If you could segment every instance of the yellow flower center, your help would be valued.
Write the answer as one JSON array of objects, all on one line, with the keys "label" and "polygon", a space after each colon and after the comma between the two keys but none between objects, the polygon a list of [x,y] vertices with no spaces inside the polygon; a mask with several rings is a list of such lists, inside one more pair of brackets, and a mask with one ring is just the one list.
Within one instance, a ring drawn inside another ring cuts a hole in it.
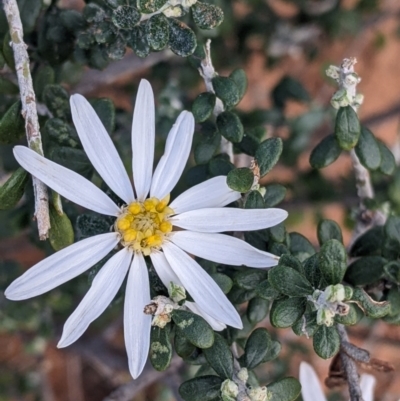
[{"label": "yellow flower center", "polygon": [[117,219],[115,223],[115,230],[121,235],[121,242],[123,246],[129,247],[136,252],[142,252],[146,257],[150,254],[152,250],[161,246],[166,235],[172,231],[172,225],[167,218],[175,212],[168,206],[170,196],[168,195],[160,200],[155,197],[146,199],[144,202],[136,201],[124,207],[121,214]]}]

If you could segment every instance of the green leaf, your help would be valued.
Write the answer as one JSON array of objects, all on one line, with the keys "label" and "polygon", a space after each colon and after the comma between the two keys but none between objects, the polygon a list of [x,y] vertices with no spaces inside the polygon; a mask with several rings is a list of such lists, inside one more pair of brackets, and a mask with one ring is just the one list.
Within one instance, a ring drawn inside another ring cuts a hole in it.
[{"label": "green leaf", "polygon": [[384,272],[384,266],[387,262],[387,260],[379,256],[366,256],[358,259],[349,265],[346,272],[345,277],[345,281],[355,286],[363,286],[377,282],[382,276]]},{"label": "green leaf", "polygon": [[399,287],[395,286],[393,286],[389,291],[387,295],[387,301],[390,302],[391,307],[390,311],[388,315],[391,316],[396,316],[400,314],[400,291]]},{"label": "green leaf", "polygon": [[134,28],[136,24],[140,21],[141,14],[137,8],[132,6],[125,5],[121,5],[114,9],[112,15],[112,21],[115,26],[120,29],[130,29]]},{"label": "green leaf", "polygon": [[338,331],[336,325],[329,327],[322,325],[316,332],[313,337],[313,347],[315,351],[320,357],[324,359],[328,359],[332,357],[338,353],[340,346],[340,339]]},{"label": "green leaf", "polygon": [[33,81],[34,88],[37,98],[41,100],[44,89],[46,85],[55,83],[55,73],[53,68],[47,65],[41,65],[38,69],[34,74]]},{"label": "green leaf", "polygon": [[305,259],[304,265],[304,269],[305,277],[307,278],[314,288],[321,289],[326,287],[327,285],[324,280],[321,271],[319,267],[319,256],[318,254],[314,254],[306,260]]},{"label": "green leaf", "polygon": [[7,30],[6,36],[5,34],[3,41],[2,53],[4,57],[5,61],[10,68],[11,70],[15,71],[15,66],[14,55],[11,45],[10,47],[11,39],[10,34]]},{"label": "green leaf", "polygon": [[346,251],[342,243],[335,239],[331,239],[323,244],[320,250],[319,255],[319,267],[322,274],[329,285],[333,284],[332,285],[340,283],[343,279],[346,271],[347,265],[347,258]]},{"label": "green leaf", "polygon": [[253,172],[248,168],[244,167],[242,168],[236,168],[232,170],[228,173],[227,180],[227,184],[231,189],[242,193],[246,193],[250,190],[252,186],[254,181],[254,177]]},{"label": "green leaf", "polygon": [[209,172],[213,177],[223,175],[228,175],[229,172],[235,168],[233,164],[227,159],[223,157],[220,156],[222,155],[217,155],[211,159],[208,165],[208,168]]},{"label": "green leaf", "polygon": [[221,289],[224,294],[228,294],[231,289],[233,285],[233,283],[232,279],[228,276],[224,274],[220,273],[216,273],[212,274],[209,274]]},{"label": "green leaf", "polygon": [[[59,12],[59,14],[60,20],[63,26],[72,32],[76,32],[83,29],[85,25],[85,22],[83,17],[81,13],[75,10],[63,10]],[[51,83],[55,83],[53,82],[48,82]]]},{"label": "green leaf", "polygon": [[28,173],[24,169],[20,167],[14,172],[11,176],[0,188],[0,210],[10,209],[16,206],[16,205],[23,195],[24,194],[25,186],[29,178]]},{"label": "green leaf", "polygon": [[294,269],[290,267],[284,266],[277,266],[268,271],[268,279],[272,286],[283,294],[292,297],[306,297],[312,294],[314,290],[312,286],[308,280],[304,276]]},{"label": "green leaf", "polygon": [[219,334],[215,333],[214,343],[211,347],[204,350],[203,352],[207,361],[210,365],[220,377],[227,379],[232,379],[233,373],[233,356],[231,352],[228,344],[224,338]]},{"label": "green leaf", "polygon": [[334,134],[331,134],[326,137],[312,150],[309,161],[311,166],[316,169],[320,169],[328,166],[334,162],[339,157],[342,150]]},{"label": "green leaf", "polygon": [[217,131],[211,136],[203,136],[196,146],[194,150],[194,157],[197,164],[204,164],[209,162],[215,154],[220,146],[221,140],[221,136]]},{"label": "green leaf", "polygon": [[282,185],[278,184],[270,184],[265,187],[266,191],[265,196],[264,194],[265,207],[273,207],[277,205],[284,200],[286,193],[286,189],[287,188]]},{"label": "green leaf", "polygon": [[151,329],[150,338],[150,352],[149,354],[151,363],[154,368],[159,371],[163,371],[167,369],[171,363],[172,355],[172,346],[170,340],[170,324],[167,324],[163,329],[154,325]]},{"label": "green leaf", "polygon": [[77,173],[83,175],[85,178],[90,179],[93,173],[93,168],[86,154],[83,150],[67,147],[61,146],[63,147],[52,147],[48,153],[48,157],[53,161],[76,172]]},{"label": "green leaf", "polygon": [[244,131],[243,126],[239,117],[234,113],[229,111],[225,111],[217,116],[216,123],[219,131],[225,138],[231,142],[235,143],[240,142],[243,138]]},{"label": "green leaf", "polygon": [[390,313],[390,303],[386,301],[378,302],[372,299],[362,288],[357,287],[354,288],[352,300],[356,302],[359,307],[363,310],[366,316],[376,319],[382,318],[383,317]]},{"label": "green leaf", "polygon": [[292,377],[287,377],[280,380],[269,384],[267,387],[268,391],[268,401],[295,401],[300,394],[301,390],[301,385],[298,380]]},{"label": "green leaf", "polygon": [[24,34],[27,34],[33,31],[34,27],[35,27],[36,21],[39,16],[42,6],[42,0],[18,0],[18,6],[22,23],[23,25]]},{"label": "green leaf", "polygon": [[326,219],[327,220],[321,220],[318,225],[317,229],[317,233],[319,244],[321,245],[326,242],[332,239],[335,239],[343,243],[343,239],[341,229],[340,227],[335,221]]},{"label": "green leaf", "polygon": [[282,347],[279,341],[271,340],[270,345],[268,348],[267,352],[264,357],[261,363],[265,363],[273,360],[277,358],[282,348]]},{"label": "green leaf", "polygon": [[109,99],[104,98],[100,99],[95,99],[90,102],[100,119],[109,134],[111,134],[115,127],[115,108],[113,102]]},{"label": "green leaf", "polygon": [[237,105],[240,100],[240,96],[239,89],[234,80],[229,77],[217,76],[212,78],[212,82],[215,93],[217,97],[221,99],[224,104],[226,108],[231,108]]},{"label": "green leaf", "polygon": [[278,161],[283,149],[283,143],[281,138],[269,138],[262,142],[257,149],[255,156],[256,161],[260,170],[260,176],[262,177],[268,173],[275,165]]},{"label": "green leaf", "polygon": [[25,132],[25,121],[21,114],[21,102],[17,101],[9,108],[3,116],[0,122],[0,144],[8,144],[16,142]]},{"label": "green leaf", "polygon": [[71,222],[66,213],[60,215],[56,210],[53,205],[50,205],[49,210],[50,219],[50,223],[51,227],[49,231],[49,239],[50,243],[54,250],[58,251],[74,243],[74,231]]},{"label": "green leaf", "polygon": [[299,233],[295,232],[289,233],[290,239],[290,250],[291,254],[297,258],[302,262],[315,253],[315,250],[310,241],[305,237]]},{"label": "green leaf", "polygon": [[173,52],[178,55],[184,57],[190,56],[194,51],[196,49],[197,43],[196,37],[193,31],[186,25],[180,21],[169,17],[169,41],[168,45]]},{"label": "green leaf", "polygon": [[363,166],[370,170],[376,170],[380,167],[382,159],[379,145],[377,141],[372,133],[369,129],[365,127],[361,127],[361,133],[358,141],[355,147],[355,151],[360,161]]},{"label": "green leaf", "polygon": [[246,270],[236,273],[234,277],[234,281],[239,287],[247,290],[251,290],[256,288],[261,281],[267,279],[268,273],[267,271],[261,270],[250,269],[246,269]]},{"label": "green leaf", "polygon": [[81,146],[79,138],[75,132],[71,128],[69,124],[60,119],[56,118],[49,118],[46,122],[43,128],[43,132],[50,139],[60,146],[65,146],[75,148]]},{"label": "green leaf", "polygon": [[281,298],[283,299],[278,299],[273,302],[270,312],[270,320],[272,325],[277,328],[285,328],[290,327],[304,314],[306,305],[304,298]]},{"label": "green leaf", "polygon": [[338,142],[341,148],[345,150],[350,150],[355,147],[359,139],[361,131],[361,126],[357,114],[351,106],[348,106],[339,108],[336,118],[335,125],[335,135]]},{"label": "green leaf", "polygon": [[177,326],[175,329],[174,345],[176,353],[182,358],[185,359],[187,358],[195,352],[196,348],[185,336],[182,331]]},{"label": "green leaf", "polygon": [[397,284],[398,285],[400,285],[400,262],[398,261],[391,261],[384,266],[384,271],[387,276],[389,280]]},{"label": "green leaf", "polygon": [[389,216],[384,226],[384,235],[383,239],[384,241],[384,252],[383,250],[384,255],[396,260],[400,253],[400,217],[396,216]]},{"label": "green leaf", "polygon": [[187,339],[194,345],[199,348],[207,348],[211,347],[214,341],[214,332],[206,321],[200,316],[196,314],[187,311],[181,310],[174,310],[172,313],[172,318],[174,322],[180,329]]},{"label": "green leaf", "polygon": [[317,312],[315,311],[306,311],[301,319],[298,320],[292,327],[293,332],[298,336],[305,335],[308,337],[312,337],[318,329],[320,327],[317,323]]},{"label": "green leaf", "polygon": [[264,328],[256,328],[251,334],[246,342],[244,355],[243,359],[245,367],[249,369],[253,369],[261,363],[266,355],[269,347],[271,343],[271,339],[268,331]]},{"label": "green leaf", "polygon": [[240,99],[242,99],[247,89],[248,83],[247,77],[245,71],[242,69],[235,69],[230,75],[229,77],[235,82],[238,88],[239,94]]},{"label": "green leaf", "polygon": [[160,13],[151,17],[147,22],[146,25],[147,40],[151,48],[156,51],[159,51],[163,49],[167,46],[169,39],[169,27],[168,18],[164,14]]},{"label": "green leaf", "polygon": [[130,37],[127,42],[128,46],[130,46],[136,54],[138,56],[142,58],[146,57],[150,52],[150,46],[148,42],[145,28],[145,24],[139,24],[133,28],[131,32]]},{"label": "green leaf", "polygon": [[354,257],[361,256],[367,256],[381,253],[381,248],[383,247],[384,235],[384,230],[382,226],[375,226],[367,231],[359,237],[356,240],[353,244],[350,251],[350,256]]},{"label": "green leaf", "polygon": [[253,297],[249,302],[246,313],[248,319],[250,323],[255,324],[260,322],[267,316],[269,309],[270,304],[269,301],[264,299],[265,298],[257,297]]},{"label": "green leaf", "polygon": [[192,107],[192,111],[196,122],[203,122],[209,118],[212,114],[215,106],[216,98],[215,94],[208,92],[203,92],[197,96],[193,103]]},{"label": "green leaf", "polygon": [[201,29],[209,30],[213,29],[221,24],[224,18],[223,12],[221,8],[212,4],[203,3],[203,2],[198,1],[191,7],[192,15],[193,19],[196,25]]},{"label": "green leaf", "polygon": [[12,95],[17,94],[19,93],[19,89],[17,85],[16,85],[8,79],[4,77],[0,76],[0,94]]},{"label": "green leaf", "polygon": [[157,11],[162,7],[163,7],[167,0],[138,0],[137,3],[138,7],[142,13],[148,14],[153,13]]},{"label": "green leaf", "polygon": [[89,214],[82,214],[77,217],[76,226],[77,239],[79,240],[91,237],[97,235],[109,232],[111,224],[108,218],[102,216]]},{"label": "green leaf", "polygon": [[280,109],[284,107],[287,100],[291,99],[301,101],[309,101],[310,99],[309,95],[301,83],[293,78],[285,75],[273,90],[272,95],[273,101],[276,107]]},{"label": "green leaf", "polygon": [[246,200],[244,208],[247,209],[260,209],[265,208],[265,203],[263,198],[259,191],[255,190],[254,190],[250,192],[249,192]]},{"label": "green leaf", "polygon": [[280,257],[278,264],[279,266],[290,267],[303,275],[304,275],[304,269],[300,261],[295,257],[289,254],[285,254]]},{"label": "green leaf", "polygon": [[264,280],[259,283],[255,289],[256,291],[257,296],[266,300],[272,300],[279,297],[280,295],[279,291],[278,291],[270,284],[268,280]]},{"label": "green leaf", "polygon": [[209,376],[203,376],[191,379],[181,384],[179,388],[179,392],[182,398],[186,401],[214,401],[219,398],[220,394],[220,389],[223,381],[220,377],[213,375]]},{"label": "green leaf", "polygon": [[376,138],[375,138],[378,143],[379,148],[381,155],[381,163],[379,169],[381,173],[388,175],[392,175],[396,167],[396,162],[393,154],[389,149],[383,142]]},{"label": "green leaf", "polygon": [[70,117],[69,95],[65,89],[59,85],[55,85],[49,84],[44,87],[42,97],[44,102],[54,117],[65,119],[69,119]]}]

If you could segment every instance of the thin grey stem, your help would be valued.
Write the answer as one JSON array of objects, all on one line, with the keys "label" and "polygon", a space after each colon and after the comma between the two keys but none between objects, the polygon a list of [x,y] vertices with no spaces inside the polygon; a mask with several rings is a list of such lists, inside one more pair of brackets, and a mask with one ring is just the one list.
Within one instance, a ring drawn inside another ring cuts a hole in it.
[{"label": "thin grey stem", "polygon": [[349,344],[347,333],[344,326],[339,324],[338,326],[338,330],[342,347],[340,355],[346,375],[347,380],[349,389],[350,401],[363,401],[360,385],[359,376],[357,369],[356,363],[346,352],[343,348],[347,348],[348,349],[347,345],[343,346],[343,344]]},{"label": "thin grey stem", "polygon": [[[22,115],[25,120],[25,129],[29,148],[43,156],[43,150],[38,119],[35,96],[30,69],[29,57],[27,51],[27,46],[23,40],[23,29],[18,6],[16,0],[3,0],[3,6],[8,22],[11,40],[10,44],[12,47],[13,51],[22,107]],[[32,176],[35,201],[35,217],[37,221],[39,236],[40,240],[45,240],[48,236],[48,232],[50,228],[49,209],[47,188],[44,183]]]}]

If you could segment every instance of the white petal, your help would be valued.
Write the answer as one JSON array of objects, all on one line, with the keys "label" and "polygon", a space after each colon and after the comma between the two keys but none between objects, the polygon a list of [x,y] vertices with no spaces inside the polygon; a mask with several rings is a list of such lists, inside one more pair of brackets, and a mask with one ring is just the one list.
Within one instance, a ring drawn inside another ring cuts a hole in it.
[{"label": "white petal", "polygon": [[134,182],[137,198],[142,202],[146,197],[150,188],[152,175],[154,155],[155,129],[155,116],[154,95],[150,83],[145,80],[141,80],[136,99],[132,125],[132,165]]},{"label": "white petal", "polygon": [[5,296],[9,299],[14,300],[24,300],[44,293],[72,279],[88,269],[99,261],[111,251],[117,244],[119,240],[116,233],[113,232],[94,236],[80,241],[59,251],[33,266],[20,277],[11,283],[5,292]]},{"label": "white petal", "polygon": [[20,146],[14,147],[14,155],[20,165],[31,174],[43,182],[48,186],[69,200],[86,208],[106,215],[117,216],[120,210],[116,204],[102,191],[91,182],[80,175],[43,157],[37,153],[26,147]]},{"label": "white petal", "polygon": [[194,130],[194,120],[193,116],[190,112],[184,111],[180,113],[176,122],[171,129],[167,138],[164,155],[161,158],[154,173],[150,192],[151,195],[161,199],[168,195],[175,186],[181,176],[187,162],[190,153]]},{"label": "white petal", "polygon": [[72,118],[78,134],[87,155],[93,165],[99,174],[114,193],[127,203],[133,202],[134,198],[133,189],[124,166],[112,141],[97,114],[88,101],[81,95],[75,93],[70,99]]},{"label": "white petal", "polygon": [[277,225],[287,217],[288,213],[281,209],[272,208],[266,209],[250,209],[228,208],[206,208],[185,212],[175,216],[170,219],[172,224],[182,228],[194,231],[205,232],[244,231],[259,230]]},{"label": "white petal", "polygon": [[300,367],[299,379],[302,387],[301,392],[304,401],[322,401],[326,400],[323,392],[318,378],[313,368],[308,364],[304,362],[301,362]]},{"label": "white petal", "polygon": [[197,304],[189,301],[185,301],[184,305],[190,310],[194,313],[195,313],[203,317],[209,324],[212,328],[213,330],[217,331],[221,331],[225,329],[226,325],[218,321],[210,316],[204,312],[199,308]]},{"label": "white petal", "polygon": [[160,279],[163,283],[168,290],[171,281],[177,284],[182,286],[182,284],[165,257],[164,252],[152,252],[150,255],[153,265]]},{"label": "white petal", "polygon": [[376,380],[374,376],[367,374],[363,374],[361,375],[360,386],[363,398],[364,401],[373,401],[374,397],[374,389],[376,382]]},{"label": "white petal", "polygon": [[174,243],[185,251],[196,256],[219,263],[235,266],[245,265],[249,267],[263,268],[277,265],[279,258],[272,254],[256,249],[244,241],[234,237],[222,234],[205,233],[201,233],[189,231],[179,231],[171,233],[169,238]]},{"label": "white petal", "polygon": [[141,253],[134,255],[128,278],[125,297],[124,312],[124,335],[126,348],[128,357],[129,369],[132,376],[135,380],[139,376],[143,369],[148,355],[150,342],[151,316],[144,313],[144,307],[151,302],[148,273],[145,261]]},{"label": "white petal", "polygon": [[219,176],[210,179],[187,190],[175,199],[170,205],[176,214],[179,214],[187,211],[205,208],[216,208],[225,206],[235,201],[241,197],[240,193],[229,188],[226,182],[226,176]]},{"label": "white petal", "polygon": [[107,261],[107,262],[101,269],[94,279],[88,292],[75,310],[65,323],[61,339],[58,344],[58,348],[65,347],[73,343],[82,335],[93,320],[100,316],[114,298],[122,284],[128,270],[132,256],[132,253],[126,248],[124,248]]},{"label": "white petal", "polygon": [[179,278],[185,288],[190,294],[201,310],[215,319],[233,327],[241,329],[243,326],[239,314],[212,278],[203,270],[201,266],[182,250],[172,243],[165,243],[162,247],[166,257],[169,263]]}]

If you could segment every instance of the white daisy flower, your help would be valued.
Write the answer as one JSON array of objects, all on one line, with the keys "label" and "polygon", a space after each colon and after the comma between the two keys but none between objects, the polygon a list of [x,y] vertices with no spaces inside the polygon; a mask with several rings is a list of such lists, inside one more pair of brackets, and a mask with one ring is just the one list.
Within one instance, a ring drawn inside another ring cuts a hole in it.
[{"label": "white daisy flower", "polygon": [[[180,178],[190,153],[194,128],[194,119],[191,113],[183,111],[170,131],[166,143],[165,152],[153,173],[155,130],[154,96],[150,84],[143,79],[139,86],[132,124],[132,160],[134,188],[112,141],[97,115],[85,98],[77,94],[72,96],[70,101],[73,120],[85,151],[94,167],[105,182],[126,204],[122,207],[117,206],[108,196],[92,183],[78,174],[43,157],[26,147],[18,146],[14,148],[14,155],[22,167],[65,198],[95,212],[116,217],[114,231],[82,240],[54,254],[35,265],[8,287],[4,295],[10,300],[24,300],[44,293],[72,279],[90,268],[116,247],[120,249],[100,270],[84,298],[65,324],[58,347],[68,346],[80,337],[92,321],[102,313],[114,298],[124,279],[128,273],[124,310],[124,333],[130,371],[134,379],[139,376],[147,359],[150,338],[151,316],[143,313],[144,307],[151,302],[148,273],[144,257],[149,255],[158,274],[165,283],[176,282],[188,291],[196,304],[186,303],[188,307],[207,318],[215,328],[227,325],[241,329],[242,324],[239,314],[215,282],[188,253],[203,258],[223,264],[261,268],[276,265],[278,260],[276,256],[263,252],[236,238],[217,232],[256,230],[274,226],[287,218],[287,212],[280,209],[248,210],[222,207],[240,198],[240,193],[233,191],[228,187],[224,176],[215,177],[193,187],[180,195],[169,205],[169,194]],[[181,231],[173,231],[175,226]]]},{"label": "white daisy flower", "polygon": [[[301,393],[304,401],[326,401],[327,399],[324,394],[319,381],[318,377],[315,372],[311,365],[305,362],[301,362],[300,367],[299,378],[302,388]],[[362,374],[360,381],[360,386],[363,398],[364,401],[373,401],[374,397],[374,389],[376,381],[373,375],[366,374]]]}]

